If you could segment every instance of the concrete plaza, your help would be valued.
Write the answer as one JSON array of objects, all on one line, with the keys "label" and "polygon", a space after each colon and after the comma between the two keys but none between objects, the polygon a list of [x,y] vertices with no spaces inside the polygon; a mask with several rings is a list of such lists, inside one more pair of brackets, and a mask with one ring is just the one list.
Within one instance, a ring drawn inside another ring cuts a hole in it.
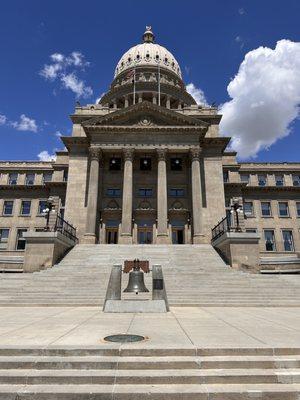
[{"label": "concrete plaza", "polygon": [[233,308],[229,307],[172,307],[168,314],[104,314],[99,307],[0,307],[0,333],[1,347],[45,347],[92,346],[115,347],[120,345],[104,343],[103,338],[108,335],[122,333],[129,333],[142,335],[150,338],[143,342],[124,345],[121,347],[162,348],[265,348],[293,348],[300,347],[300,313],[298,307],[249,307],[245,308],[237,307]]}]

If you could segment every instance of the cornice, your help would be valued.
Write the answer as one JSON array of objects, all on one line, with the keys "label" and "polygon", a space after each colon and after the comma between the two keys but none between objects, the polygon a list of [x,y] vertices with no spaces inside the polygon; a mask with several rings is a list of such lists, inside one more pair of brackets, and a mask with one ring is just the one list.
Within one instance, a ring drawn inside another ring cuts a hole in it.
[{"label": "cornice", "polygon": [[85,148],[88,148],[89,144],[89,142],[88,138],[84,137],[80,137],[74,136],[71,137],[69,136],[65,137],[61,137],[61,139],[68,150],[70,151],[70,148],[73,146]]},{"label": "cornice", "polygon": [[249,192],[253,191],[266,192],[271,192],[269,191],[275,192],[279,192],[281,193],[286,191],[287,192],[299,192],[300,194],[300,186],[250,186],[248,185],[244,187],[243,190]]},{"label": "cornice", "polygon": [[99,126],[86,126],[85,129],[86,134],[88,135],[91,133],[134,133],[141,134],[149,132],[158,132],[167,133],[165,132],[177,133],[190,132],[201,133],[205,134],[206,130],[207,129],[199,126],[166,126],[158,125],[146,126],[134,125],[130,126],[122,125],[111,125],[105,126],[101,125]]},{"label": "cornice", "polygon": [[40,185],[25,185],[19,184],[15,185],[4,184],[0,185],[0,189],[7,190],[25,190],[29,191],[36,190],[47,190],[47,186],[42,184]]},{"label": "cornice", "polygon": [[229,143],[231,139],[230,137],[204,137],[201,141],[201,143],[200,143],[203,148],[214,147],[219,147],[224,151]]},{"label": "cornice", "polygon": [[191,117],[166,108],[152,103],[148,101],[144,101],[136,104],[125,108],[119,109],[111,113],[100,116],[96,116],[89,119],[83,122],[82,125],[84,128],[94,126],[105,125],[109,125],[119,118],[124,117],[129,120],[133,115],[133,117],[140,113],[151,112],[157,116],[161,116],[174,122],[175,124],[176,120],[180,125],[197,126],[208,129],[209,125],[208,123],[196,118]]}]

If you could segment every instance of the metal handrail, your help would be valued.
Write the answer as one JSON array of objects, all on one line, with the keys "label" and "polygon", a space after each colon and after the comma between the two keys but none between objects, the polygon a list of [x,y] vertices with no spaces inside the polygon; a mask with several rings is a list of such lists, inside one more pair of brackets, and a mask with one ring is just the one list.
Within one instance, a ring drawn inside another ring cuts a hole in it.
[{"label": "metal handrail", "polygon": [[226,232],[230,232],[232,229],[231,217],[230,215],[226,215],[213,229],[212,227],[212,240],[215,240],[221,236]]},{"label": "metal handrail", "polygon": [[56,220],[54,227],[54,231],[58,231],[59,232],[70,239],[76,242],[78,242],[78,239],[76,235],[76,228],[66,221],[59,215],[57,215]]}]

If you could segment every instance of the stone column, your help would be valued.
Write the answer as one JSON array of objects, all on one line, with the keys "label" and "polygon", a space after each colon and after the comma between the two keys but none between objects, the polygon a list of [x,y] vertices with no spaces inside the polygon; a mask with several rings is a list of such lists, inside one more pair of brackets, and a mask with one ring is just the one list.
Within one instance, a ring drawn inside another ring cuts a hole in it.
[{"label": "stone column", "polygon": [[193,224],[193,244],[200,244],[205,242],[205,237],[203,231],[203,223],[202,200],[201,173],[200,170],[200,159],[201,147],[196,147],[191,149],[191,162],[192,184],[192,208],[193,216],[192,220]]},{"label": "stone column", "polygon": [[157,191],[157,244],[164,244],[169,243],[168,226],[168,214],[167,191],[167,181],[166,158],[166,149],[157,149],[158,159],[158,168]]},{"label": "stone column", "polygon": [[171,99],[170,96],[167,96],[166,104],[166,108],[170,109],[170,103]]},{"label": "stone column", "polygon": [[128,96],[125,96],[124,101],[125,102],[124,105],[126,109],[129,105],[129,101]]},{"label": "stone column", "polygon": [[89,148],[90,164],[89,177],[88,198],[87,207],[86,228],[86,232],[84,236],[84,243],[96,243],[96,225],[97,211],[98,195],[99,173],[99,162],[101,151],[99,147],[93,146]]},{"label": "stone column", "polygon": [[157,100],[156,93],[153,93],[152,96],[152,100],[153,104],[157,104]]},{"label": "stone column", "polygon": [[124,168],[123,189],[122,212],[122,218],[120,239],[120,243],[128,244],[132,244],[132,202],[133,180],[133,149],[124,149]]}]

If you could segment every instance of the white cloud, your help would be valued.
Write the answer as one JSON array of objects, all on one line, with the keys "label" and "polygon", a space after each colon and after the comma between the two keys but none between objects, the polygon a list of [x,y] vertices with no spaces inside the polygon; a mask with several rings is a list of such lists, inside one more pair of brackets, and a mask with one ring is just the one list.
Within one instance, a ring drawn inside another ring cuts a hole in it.
[{"label": "white cloud", "polygon": [[266,149],[280,139],[290,134],[291,124],[299,115],[300,93],[300,43],[296,43],[289,40],[279,40],[274,50],[267,47],[260,47],[247,53],[235,77],[229,84],[227,88],[231,100],[223,104],[220,111],[223,115],[220,126],[221,135],[232,136],[231,148],[237,151],[241,158],[255,157],[260,150]]},{"label": "white cloud", "polygon": [[246,12],[244,8],[240,8],[238,11],[240,15],[244,15]]},{"label": "white cloud", "polygon": [[88,86],[85,86],[85,84],[82,80],[78,79],[74,72],[69,74],[63,75],[62,74],[61,80],[63,84],[64,88],[72,90],[75,93],[77,98],[82,97],[86,98],[91,96],[93,93],[92,88]]},{"label": "white cloud", "polygon": [[202,90],[202,89],[196,87],[193,83],[189,83],[186,87],[187,92],[194,98],[197,104],[202,105],[208,105],[208,104],[203,91]]},{"label": "white cloud", "polygon": [[63,135],[60,131],[56,131],[55,134],[55,136],[59,138],[63,136]]},{"label": "white cloud", "polygon": [[97,99],[96,97],[95,104],[98,104],[101,99],[106,93],[107,92],[105,92],[101,93],[101,94]]},{"label": "white cloud", "polygon": [[240,49],[241,49],[243,48],[245,44],[244,39],[240,36],[236,36],[235,38],[235,42],[239,44]]},{"label": "white cloud", "polygon": [[55,161],[56,157],[56,155],[54,154],[50,155],[48,151],[44,150],[45,151],[41,151],[37,156],[40,161]]},{"label": "white cloud", "polygon": [[[77,76],[78,72],[83,71],[90,63],[86,61],[84,55],[77,51],[73,51],[68,57],[60,53],[55,53],[50,56],[51,64],[45,64],[39,74],[47,80],[53,81],[57,80],[61,82],[63,88],[71,90],[75,93],[77,98],[82,97],[90,97],[93,93],[92,88],[86,85],[84,81]],[[56,96],[56,91],[54,93]]]},{"label": "white cloud", "polygon": [[7,117],[5,115],[1,114],[0,115],[0,125],[5,125],[7,120]]},{"label": "white cloud", "polygon": [[10,122],[10,125],[14,127],[16,129],[20,131],[28,131],[37,132],[38,128],[35,120],[28,117],[24,114],[22,114],[19,121],[14,121]]}]

